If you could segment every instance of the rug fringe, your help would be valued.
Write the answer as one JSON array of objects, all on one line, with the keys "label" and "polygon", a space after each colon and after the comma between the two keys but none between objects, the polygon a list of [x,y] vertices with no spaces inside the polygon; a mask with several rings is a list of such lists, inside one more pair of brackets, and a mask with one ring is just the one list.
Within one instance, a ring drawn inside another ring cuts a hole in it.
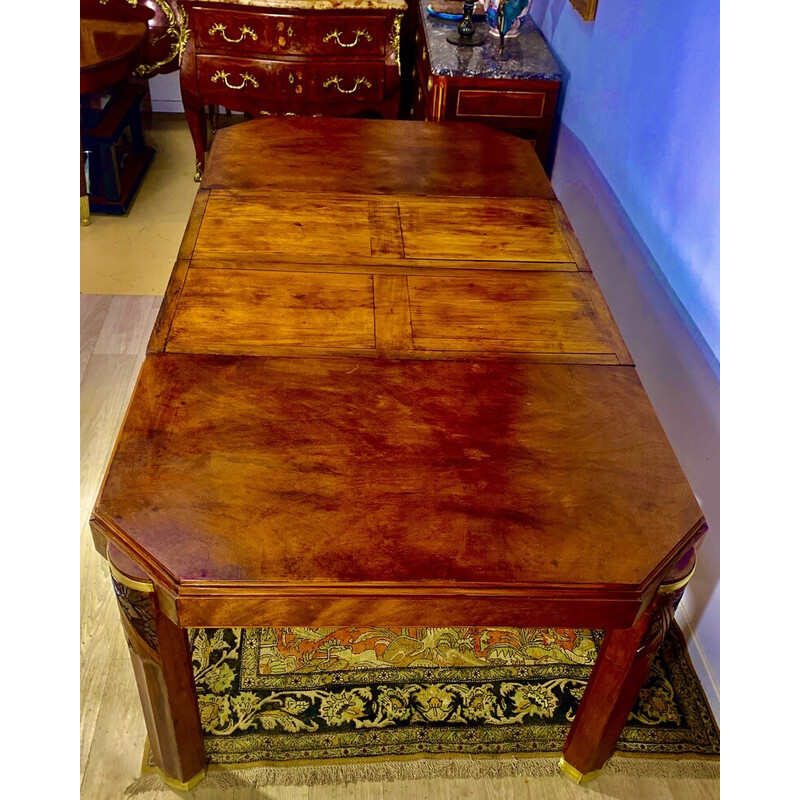
[{"label": "rug fringe", "polygon": [[[198,789],[221,790],[258,786],[324,785],[329,784],[343,785],[362,782],[382,782],[404,780],[476,778],[492,778],[516,776],[533,777],[551,777],[559,774],[557,757],[549,755],[528,757],[458,758],[381,761],[360,764],[284,766],[262,766],[237,769],[212,766]],[[650,756],[614,756],[606,765],[604,774],[648,778],[697,779],[720,778],[720,765],[717,759],[699,759],[695,757],[657,758]],[[164,783],[156,772],[144,774],[126,789],[126,798],[164,789]]]}]

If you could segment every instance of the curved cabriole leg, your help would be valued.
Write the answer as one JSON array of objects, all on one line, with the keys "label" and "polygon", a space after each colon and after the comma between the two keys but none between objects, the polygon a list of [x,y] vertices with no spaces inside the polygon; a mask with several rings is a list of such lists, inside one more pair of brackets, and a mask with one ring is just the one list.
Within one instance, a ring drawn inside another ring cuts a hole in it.
[{"label": "curved cabriole leg", "polygon": [[194,179],[198,183],[201,179],[205,164],[205,153],[207,146],[207,124],[205,104],[201,100],[197,83],[195,45],[191,33],[187,40],[183,55],[181,59],[180,85],[182,101],[186,118],[194,145],[196,160],[196,168]]},{"label": "curved cabriole leg", "polygon": [[620,735],[649,672],[655,655],[662,645],[675,611],[694,569],[695,555],[692,549],[678,563],[666,583],[662,584],[645,612],[631,628],[606,631],[597,659],[566,741],[560,763],[561,770],[570,778],[581,785],[598,776],[604,764],[613,753]]},{"label": "curved cabriole leg", "polygon": [[145,576],[129,568],[134,564],[111,545],[108,555],[112,581],[119,606],[135,674],[154,760],[165,782],[172,788],[187,791],[197,785],[206,774],[206,759],[187,634],[160,611],[153,585]]}]

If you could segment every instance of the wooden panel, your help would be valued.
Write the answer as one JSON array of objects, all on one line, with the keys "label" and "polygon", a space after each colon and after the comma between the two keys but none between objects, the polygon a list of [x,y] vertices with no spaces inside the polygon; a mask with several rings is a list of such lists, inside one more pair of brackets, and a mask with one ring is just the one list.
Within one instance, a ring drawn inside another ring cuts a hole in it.
[{"label": "wooden panel", "polygon": [[581,277],[587,293],[591,299],[599,322],[603,325],[620,363],[634,366],[634,361],[625,343],[603,295],[593,275],[582,273]]},{"label": "wooden panel", "polygon": [[194,253],[196,258],[229,258],[236,255],[280,256],[284,254],[310,256],[370,257],[372,252],[368,207],[368,201],[361,199],[290,194],[274,195],[212,191],[199,233]]},{"label": "wooden panel", "polygon": [[576,353],[614,353],[609,338],[598,319],[590,297],[585,289],[580,275],[557,273],[519,274],[476,279],[471,276],[443,277],[409,276],[408,281],[414,349],[435,350]]},{"label": "wooden panel", "polygon": [[146,358],[97,510],[139,552],[165,567],[184,586],[188,580],[210,587],[227,581],[314,586],[342,583],[412,584],[410,592],[432,582],[438,591],[459,586],[541,587],[543,593],[598,591],[597,596],[612,600],[616,589],[634,590],[676,557],[703,516],[633,368],[510,363],[331,358],[228,358],[163,354]]},{"label": "wooden panel", "polygon": [[572,262],[572,255],[548,200],[539,199],[494,199],[404,198],[399,201],[406,256],[410,258],[428,258],[437,259],[470,258],[490,261],[503,260],[559,262]]},{"label": "wooden panel", "polygon": [[[255,120],[218,131],[203,179],[203,188],[273,189],[278,191],[341,192],[343,187],[354,193],[408,194],[513,197],[556,197],[543,170],[527,142],[476,123],[425,124],[413,121],[295,117]],[[455,165],[481,165],[490,151],[495,161],[492,169],[460,169]],[[324,169],[308,169],[308,164],[317,164],[324,155]]]},{"label": "wooden panel", "polygon": [[230,107],[238,107],[238,103],[247,99],[251,96],[269,97],[273,88],[272,72],[279,67],[277,63],[259,59],[213,55],[197,56],[197,78],[200,89],[209,98],[218,98],[228,95],[235,98],[229,101]]},{"label": "wooden panel", "polygon": [[372,254],[376,256],[395,256],[399,258],[404,258],[403,239],[398,206],[396,202],[374,201],[369,201],[369,218],[371,233],[371,246]]},{"label": "wooden panel", "polygon": [[191,259],[199,229],[203,217],[210,193],[206,190],[198,189],[197,193],[195,197],[181,242],[178,254],[178,259]]},{"label": "wooden panel", "polygon": [[377,352],[394,357],[418,359],[503,356],[536,360],[590,363],[632,363],[619,333],[591,274],[573,272],[533,271],[409,270],[386,266],[374,271],[364,268],[306,264],[291,269],[272,264],[244,268],[233,261],[219,267],[208,261],[185,271],[186,261],[184,265],[185,285],[177,284],[167,312],[162,308],[158,333],[168,352],[241,354],[245,355],[340,354],[345,347],[349,355],[374,356]]},{"label": "wooden panel", "polygon": [[378,349],[385,352],[408,351],[412,349],[412,335],[407,280],[405,275],[374,275],[376,340]]},{"label": "wooden panel", "polygon": [[164,350],[177,303],[187,275],[190,261],[183,259],[178,259],[175,264],[154,326],[151,333],[148,345],[148,352],[158,352]]},{"label": "wooden panel", "polygon": [[321,587],[312,593],[281,588],[270,594],[257,594],[251,590],[239,590],[234,586],[208,596],[196,595],[186,585],[177,600],[177,614],[183,627],[235,627],[302,626],[350,626],[365,620],[378,627],[412,625],[446,627],[498,626],[549,627],[556,617],[564,627],[627,627],[641,610],[641,602],[636,599],[554,598],[529,590],[515,593],[504,586],[505,593],[511,596],[488,592],[471,596],[464,590],[448,593],[448,587],[439,586],[432,592],[403,586],[381,587],[382,591],[361,587],[349,595],[347,588],[337,586],[333,592]]},{"label": "wooden panel", "polygon": [[359,273],[406,274],[410,271],[424,270],[426,275],[447,275],[454,271],[468,271],[476,276],[492,274],[498,272],[559,272],[578,273],[576,265],[570,262],[483,261],[465,258],[451,260],[435,259],[402,259],[390,256],[382,257],[374,255],[370,258],[347,257],[326,254],[324,259],[306,257],[299,252],[295,254],[284,254],[271,258],[258,253],[248,254],[246,260],[240,256],[228,259],[192,259],[192,266],[197,268],[236,269],[245,266],[249,269],[305,271],[317,272],[340,271]]},{"label": "wooden panel", "polygon": [[229,352],[232,347],[240,352],[265,344],[298,347],[375,348],[372,277],[368,275],[273,272],[249,270],[208,270],[190,269],[176,311],[166,349],[211,352]]},{"label": "wooden panel", "polygon": [[585,272],[592,272],[591,268],[563,207],[559,201],[553,200],[551,205],[561,228],[574,261],[578,270]]},{"label": "wooden panel", "polygon": [[473,90],[459,89],[457,93],[456,108],[456,117],[509,117],[533,119],[543,118],[546,95],[544,92]]}]

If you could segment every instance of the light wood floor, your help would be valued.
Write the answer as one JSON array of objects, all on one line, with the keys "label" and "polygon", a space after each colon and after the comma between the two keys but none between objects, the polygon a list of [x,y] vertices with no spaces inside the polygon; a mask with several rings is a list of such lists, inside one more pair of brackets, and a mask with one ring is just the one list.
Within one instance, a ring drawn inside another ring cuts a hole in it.
[{"label": "light wood floor", "polygon": [[[146,344],[161,298],[149,296],[81,295],[81,743],[80,747],[81,797],[90,800],[122,798],[126,788],[139,776],[145,731],[128,654],[103,559],[94,551],[87,522],[145,352]],[[556,772],[554,761],[552,777],[404,781],[338,786],[236,788],[228,790],[204,790],[202,784],[187,796],[201,800],[301,800],[379,800],[574,800],[711,800],[720,796],[719,779],[640,779],[608,774],[586,787],[578,787]],[[166,789],[138,795],[142,800],[174,798],[176,793]]]},{"label": "light wood floor", "polygon": [[147,171],[128,214],[124,216],[93,214],[89,225],[80,229],[80,290],[82,294],[145,295],[162,295],[165,290],[199,183],[194,183],[195,157],[191,136],[184,115],[159,113],[144,116],[145,141],[156,149],[155,156]]}]

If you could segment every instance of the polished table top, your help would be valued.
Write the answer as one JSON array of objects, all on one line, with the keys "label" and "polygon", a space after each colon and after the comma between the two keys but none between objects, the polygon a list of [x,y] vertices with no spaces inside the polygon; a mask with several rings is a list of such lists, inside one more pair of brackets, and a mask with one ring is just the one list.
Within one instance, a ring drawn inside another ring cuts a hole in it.
[{"label": "polished table top", "polygon": [[598,774],[612,752],[691,573],[706,523],[636,374],[635,368],[564,213],[528,143],[477,125],[299,118],[256,120],[218,133],[91,524],[98,549],[108,556],[156,764],[171,786],[188,790],[204,777],[207,761],[187,628],[372,625],[586,627],[606,629],[602,644],[564,746],[560,769],[580,783]]},{"label": "polished table top", "polygon": [[[700,510],[644,391],[624,344],[557,200],[527,143],[481,127],[397,122],[301,119],[256,121],[219,131],[122,434],[93,518],[94,529],[135,558],[173,601],[181,625],[220,622],[209,600],[239,601],[228,624],[267,624],[268,612],[248,599],[260,593],[443,593],[548,596],[602,601],[607,623],[631,624],[648,593],[704,525]],[[318,612],[300,604],[290,609],[271,608],[281,624],[311,624]],[[428,624],[459,624],[476,623],[470,608],[452,606]],[[502,166],[495,174],[481,165],[489,158]],[[330,613],[350,623],[351,607]]]}]

